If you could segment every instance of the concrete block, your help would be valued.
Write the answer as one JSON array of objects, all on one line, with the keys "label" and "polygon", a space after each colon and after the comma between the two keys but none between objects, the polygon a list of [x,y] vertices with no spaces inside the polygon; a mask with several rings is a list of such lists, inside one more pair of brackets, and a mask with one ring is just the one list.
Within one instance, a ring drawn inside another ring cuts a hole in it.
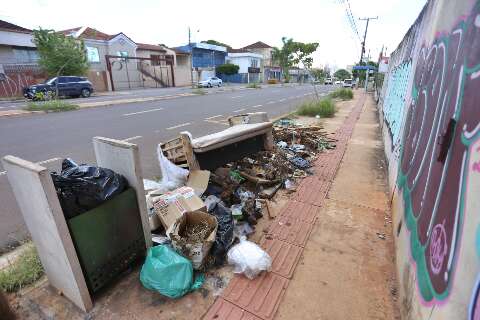
[{"label": "concrete block", "polygon": [[7,176],[11,185],[25,222],[35,244],[41,261],[51,285],[57,289],[83,311],[89,311],[92,307],[92,302],[75,249],[50,174],[46,168],[31,162],[12,156],[7,156],[2,159],[3,166],[7,172]]}]

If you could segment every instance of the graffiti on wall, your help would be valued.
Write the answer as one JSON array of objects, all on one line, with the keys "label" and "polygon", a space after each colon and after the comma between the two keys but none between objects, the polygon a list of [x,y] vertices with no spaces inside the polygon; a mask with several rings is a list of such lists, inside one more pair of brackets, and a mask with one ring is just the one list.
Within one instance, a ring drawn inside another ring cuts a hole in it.
[{"label": "graffiti on wall", "polygon": [[408,83],[411,72],[411,61],[403,63],[396,67],[390,72],[387,89],[383,105],[383,112],[385,121],[389,129],[389,132],[392,139],[392,149],[399,145],[401,126],[402,125],[404,112],[406,95],[408,91]]},{"label": "graffiti on wall", "polygon": [[480,182],[480,113],[478,108],[480,99],[480,12],[478,2],[468,17],[463,18],[449,33],[439,34],[430,46],[423,46],[420,50],[413,75],[412,100],[405,121],[403,138],[401,146],[398,184],[404,198],[406,223],[410,233],[410,244],[412,257],[416,265],[417,283],[421,296],[425,302],[434,303],[444,300],[450,294],[464,218],[467,189],[476,180]]}]

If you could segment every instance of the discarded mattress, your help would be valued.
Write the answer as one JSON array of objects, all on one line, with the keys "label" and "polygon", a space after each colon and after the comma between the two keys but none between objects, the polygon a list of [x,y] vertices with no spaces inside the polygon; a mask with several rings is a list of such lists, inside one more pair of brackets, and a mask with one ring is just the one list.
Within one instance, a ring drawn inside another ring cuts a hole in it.
[{"label": "discarded mattress", "polygon": [[271,132],[273,124],[270,122],[261,122],[263,123],[245,124],[239,124],[228,128],[222,131],[194,139],[190,142],[195,153],[200,153],[207,152],[212,150],[257,136]]}]

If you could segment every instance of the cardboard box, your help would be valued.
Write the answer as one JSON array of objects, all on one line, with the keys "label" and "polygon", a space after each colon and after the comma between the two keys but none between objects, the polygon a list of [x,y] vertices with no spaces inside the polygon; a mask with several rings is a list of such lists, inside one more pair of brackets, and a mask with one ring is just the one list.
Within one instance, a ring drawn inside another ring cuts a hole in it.
[{"label": "cardboard box", "polygon": [[[201,269],[215,240],[218,225],[217,220],[213,215],[200,211],[195,211],[191,212],[187,212],[178,219],[167,231],[167,236],[171,239],[172,244],[176,251],[182,254],[192,261],[193,268],[196,270]],[[195,225],[208,226],[207,232],[204,239],[191,240],[185,237],[185,229]]]},{"label": "cardboard box", "polygon": [[173,191],[151,198],[155,212],[163,226],[166,230],[187,212],[194,211],[206,211],[205,205],[201,199],[196,195],[193,188],[187,187],[182,187]]}]

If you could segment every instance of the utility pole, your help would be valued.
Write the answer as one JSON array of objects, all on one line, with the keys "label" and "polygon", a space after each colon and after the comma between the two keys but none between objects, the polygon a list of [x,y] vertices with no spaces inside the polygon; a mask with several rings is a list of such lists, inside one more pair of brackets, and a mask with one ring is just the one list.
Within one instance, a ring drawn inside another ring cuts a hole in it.
[{"label": "utility pole", "polygon": [[366,19],[366,26],[363,40],[362,45],[360,61],[360,66],[363,60],[363,56],[365,52],[365,47],[367,32],[370,20],[374,20],[378,19],[378,15],[377,17],[371,17],[363,18],[359,18],[359,20],[365,21]]},{"label": "utility pole", "polygon": [[191,81],[191,85],[192,89],[194,88],[193,73],[193,49],[191,43],[191,31],[189,26],[188,29],[188,42],[190,50],[190,65]]}]

